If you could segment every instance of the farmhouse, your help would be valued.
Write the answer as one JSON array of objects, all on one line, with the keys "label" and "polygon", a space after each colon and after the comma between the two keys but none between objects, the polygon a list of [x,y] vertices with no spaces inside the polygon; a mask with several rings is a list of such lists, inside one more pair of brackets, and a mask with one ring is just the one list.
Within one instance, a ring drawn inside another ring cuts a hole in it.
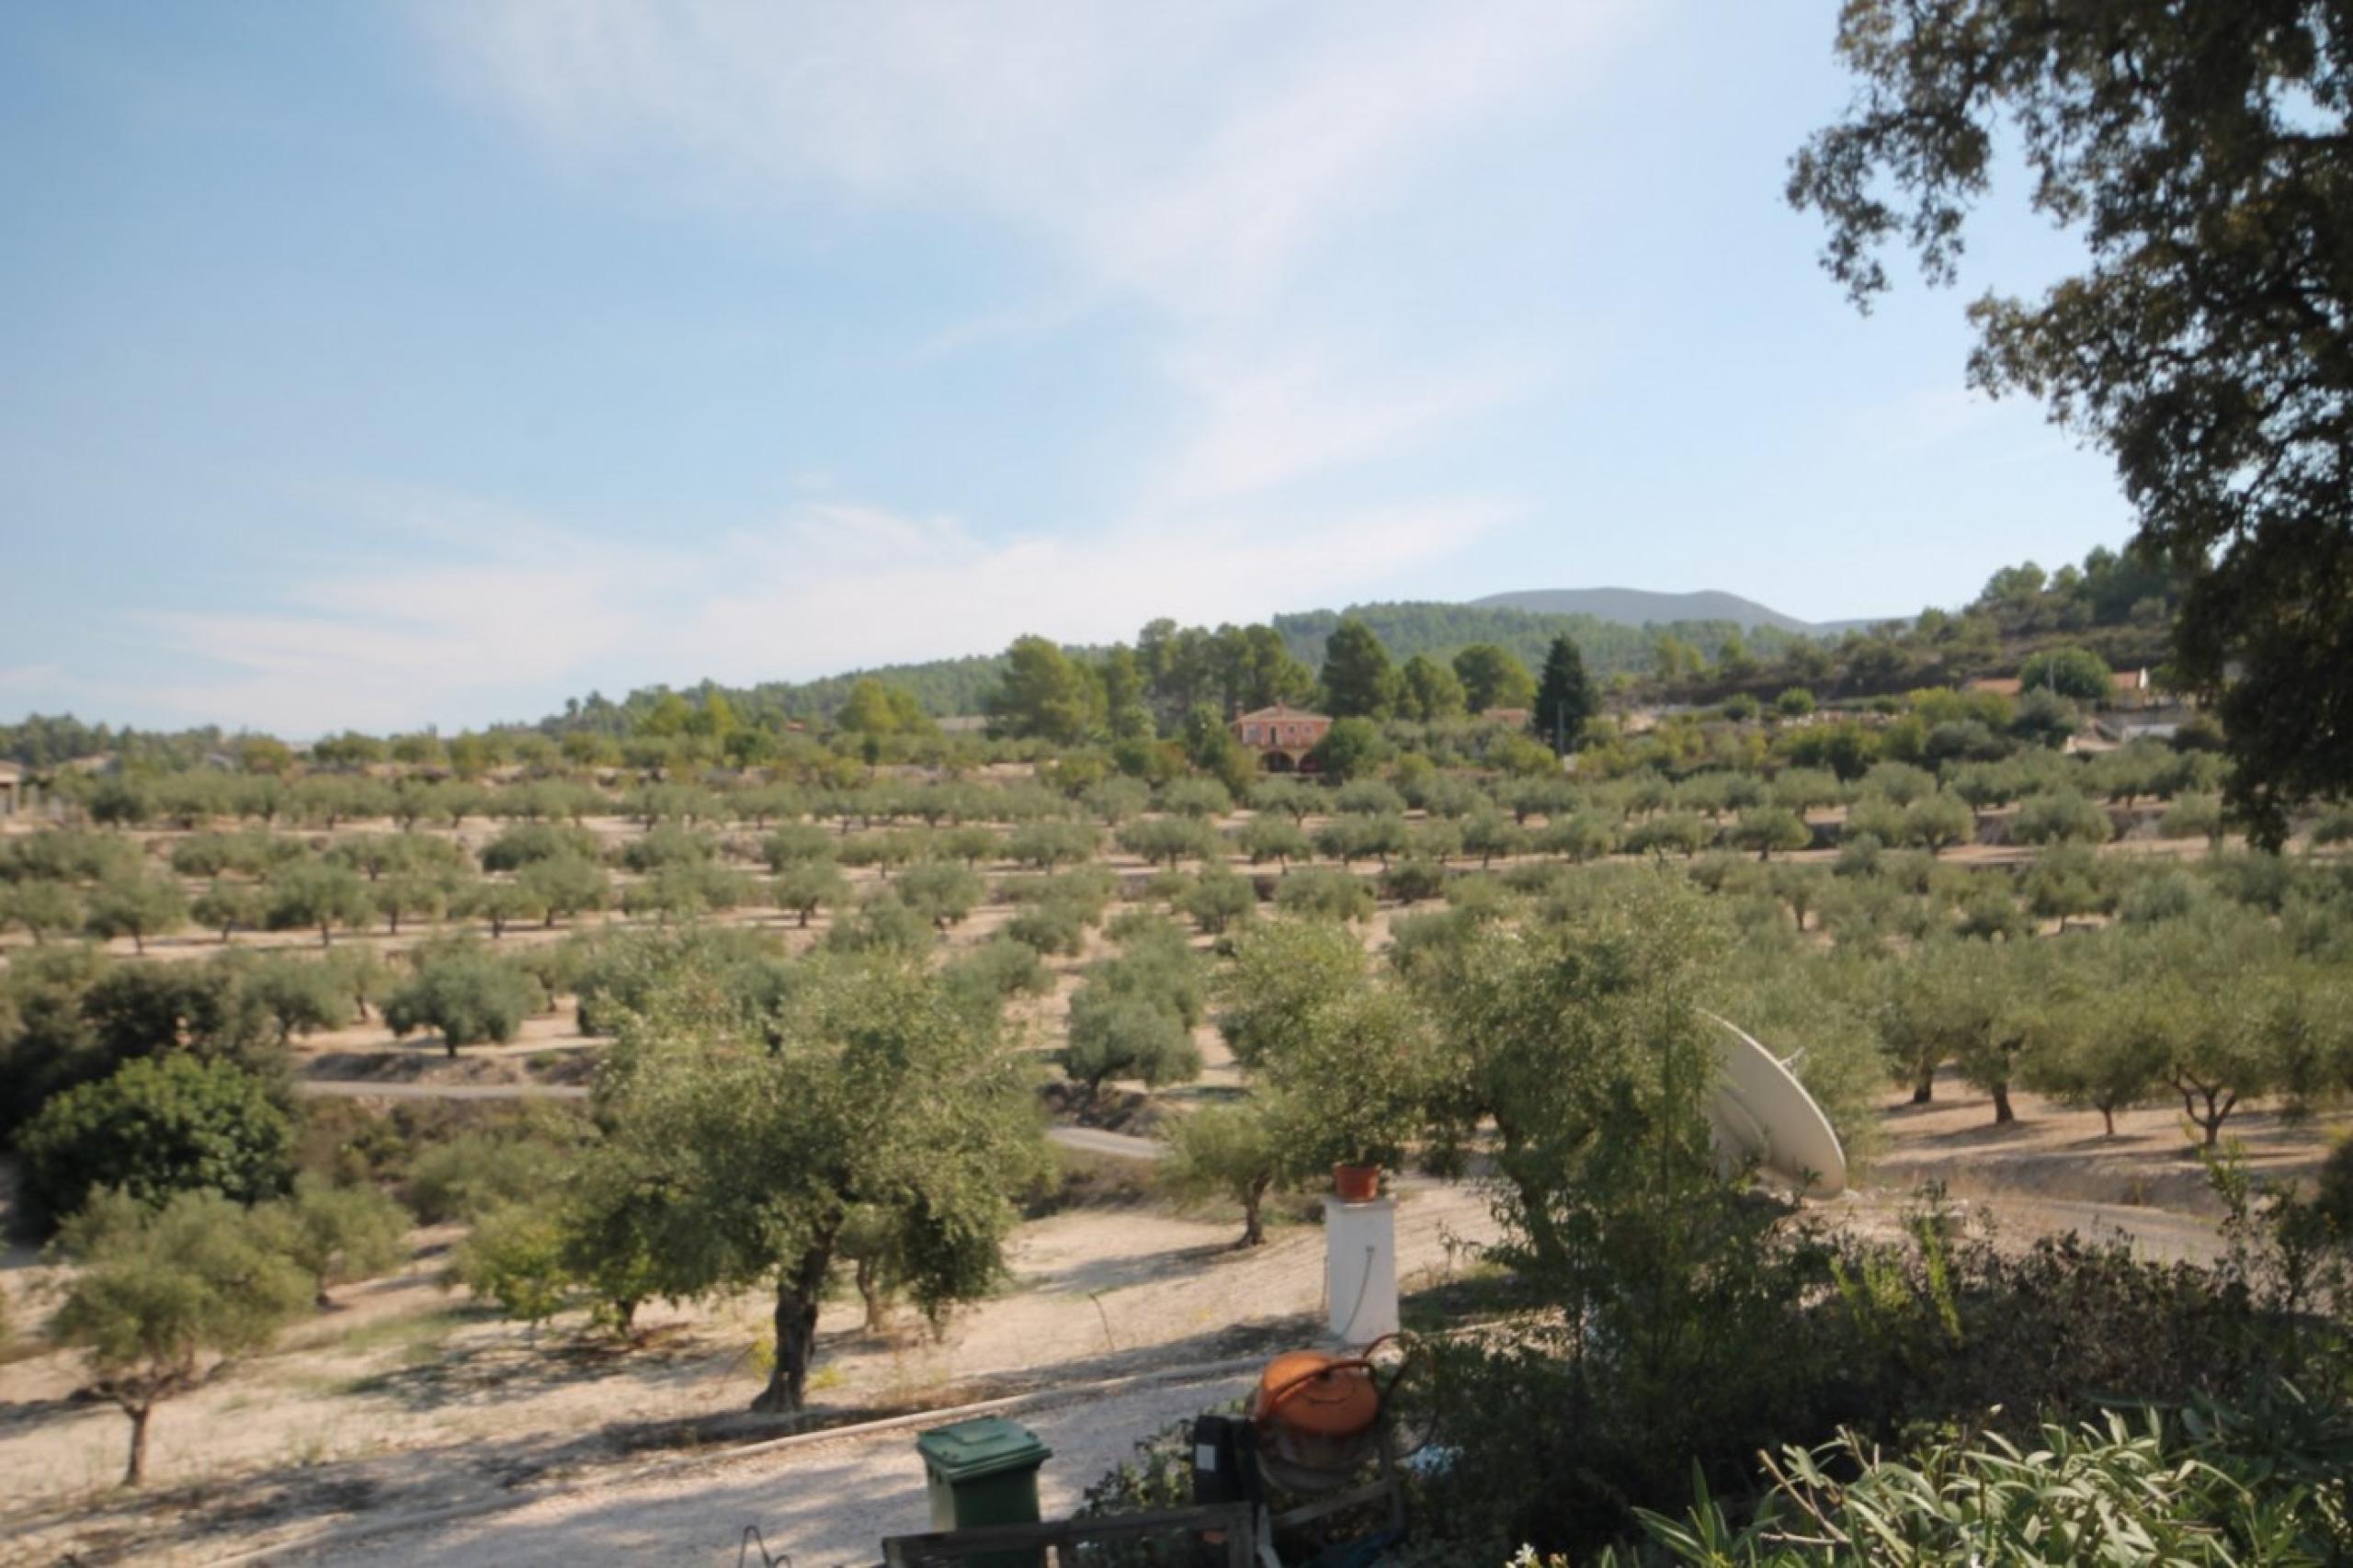
[{"label": "farmhouse", "polygon": [[1231,730],[1239,744],[1258,753],[1262,767],[1270,772],[1298,772],[1306,762],[1308,754],[1324,737],[1332,724],[1330,717],[1279,704],[1244,714],[1232,722]]}]

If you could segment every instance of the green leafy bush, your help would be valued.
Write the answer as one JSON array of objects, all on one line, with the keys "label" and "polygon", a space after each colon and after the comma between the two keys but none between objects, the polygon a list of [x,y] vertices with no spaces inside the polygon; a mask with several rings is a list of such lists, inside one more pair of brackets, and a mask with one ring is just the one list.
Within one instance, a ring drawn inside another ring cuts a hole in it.
[{"label": "green leafy bush", "polygon": [[186,1052],[165,1056],[131,1061],[107,1079],[69,1089],[51,1100],[19,1135],[23,1197],[30,1212],[52,1223],[80,1208],[94,1191],[119,1189],[143,1203],[159,1206],[175,1194],[208,1188],[246,1204],[285,1192],[292,1176],[293,1122],[266,1080],[226,1061],[200,1061]]}]

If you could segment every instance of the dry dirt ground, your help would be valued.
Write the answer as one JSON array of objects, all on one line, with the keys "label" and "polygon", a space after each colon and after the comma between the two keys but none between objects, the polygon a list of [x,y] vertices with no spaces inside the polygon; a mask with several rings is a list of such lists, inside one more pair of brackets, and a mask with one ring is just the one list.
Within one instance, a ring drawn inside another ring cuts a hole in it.
[{"label": "dry dirt ground", "polygon": [[[546,1489],[549,1507],[592,1506],[593,1489],[571,1479],[630,1457],[787,1431],[738,1416],[759,1378],[750,1356],[762,1326],[763,1303],[750,1297],[711,1311],[652,1314],[653,1343],[629,1353],[528,1335],[444,1295],[433,1280],[449,1233],[419,1233],[426,1256],[401,1275],[339,1292],[338,1306],[235,1375],[165,1406],[154,1421],[152,1497],[128,1501],[115,1488],[127,1426],[112,1407],[74,1401],[78,1374],[70,1357],[44,1353],[0,1368],[0,1471],[11,1482],[0,1512],[0,1562],[101,1561],[136,1544],[140,1560],[209,1562],[285,1532],[290,1522],[348,1512],[394,1513]],[[1022,1228],[1012,1250],[1013,1285],[1002,1295],[958,1313],[937,1339],[910,1315],[887,1339],[864,1336],[855,1302],[829,1307],[813,1398],[835,1418],[1234,1359],[1313,1335],[1322,1291],[1320,1232],[1287,1225],[1261,1250],[1233,1251],[1236,1224],[1122,1209],[1068,1212]],[[1435,1283],[1472,1267],[1464,1245],[1493,1234],[1483,1199],[1468,1187],[1423,1187],[1406,1196],[1399,1219],[1401,1260],[1410,1285]],[[708,1519],[729,1544],[746,1522],[791,1545],[811,1514]],[[1084,1485],[1115,1460],[1125,1437],[1101,1464],[1086,1447],[1054,1467],[1056,1484]],[[906,1435],[872,1451],[892,1457],[881,1470],[911,1469]],[[1122,1426],[1130,1413],[1105,1419],[1104,1438],[1147,1430]],[[1157,1410],[1164,1395],[1151,1391],[1120,1403]],[[890,1528],[922,1528],[919,1508]],[[499,1545],[476,1561],[516,1561]]]},{"label": "dry dirt ground", "polygon": [[[400,1275],[338,1291],[337,1306],[234,1375],[165,1406],[156,1419],[151,1494],[129,1499],[116,1488],[126,1424],[110,1407],[77,1402],[71,1358],[37,1353],[0,1367],[0,1562],[219,1562],[278,1542],[304,1562],[490,1564],[634,1560],[730,1561],[747,1524],[803,1564],[870,1561],[881,1534],[925,1528],[920,1472],[907,1428],[729,1458],[716,1449],[788,1430],[744,1417],[764,1304],[752,1297],[704,1311],[651,1313],[652,1341],[627,1354],[554,1333],[538,1338],[475,1311],[435,1283],[453,1231],[417,1232],[418,1259]],[[829,1307],[813,1399],[836,1422],[1025,1392],[1043,1396],[1017,1414],[1056,1449],[1043,1479],[1048,1507],[1065,1508],[1142,1436],[1244,1392],[1243,1373],[1185,1377],[1183,1368],[1220,1368],[1314,1336],[1321,1294],[1321,1235],[1312,1225],[1283,1225],[1265,1249],[1234,1252],[1233,1222],[1133,1208],[1071,1211],[1022,1227],[1012,1248],[1013,1283],[1002,1295],[958,1312],[937,1338],[910,1314],[885,1338],[865,1336],[854,1301]],[[1999,1234],[2019,1244],[2048,1229],[2124,1235],[2154,1256],[2211,1256],[2218,1245],[2177,1118],[2159,1109],[2129,1114],[2110,1142],[2097,1119],[2020,1097],[2021,1122],[1996,1130],[1984,1099],[1948,1082],[1928,1108],[1891,1101],[1884,1153],[1863,1189],[1822,1210],[1834,1222],[1866,1233],[1893,1234],[1924,1180],[1992,1213]],[[1412,1183],[1400,1206],[1400,1249],[1409,1291],[1475,1276],[1469,1246],[1494,1233],[1485,1201],[1475,1188]],[[2310,1167],[2332,1129],[2254,1112],[2233,1124],[2257,1169],[2284,1176]],[[322,1528],[396,1526],[406,1528],[305,1546]],[[1144,1373],[1177,1375],[1179,1382],[1051,1392]],[[25,1297],[40,1273],[19,1254],[6,1277],[12,1297]],[[495,1511],[428,1518],[430,1511],[477,1506]]]}]

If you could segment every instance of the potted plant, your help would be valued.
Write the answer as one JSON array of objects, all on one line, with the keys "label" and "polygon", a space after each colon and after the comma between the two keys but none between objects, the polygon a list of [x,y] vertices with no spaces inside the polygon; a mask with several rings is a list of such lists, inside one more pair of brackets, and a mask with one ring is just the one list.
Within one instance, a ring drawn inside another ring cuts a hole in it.
[{"label": "potted plant", "polygon": [[1313,1032],[1268,1067],[1280,1095],[1285,1137],[1293,1169],[1303,1178],[1330,1170],[1334,1191],[1346,1201],[1367,1201],[1378,1197],[1382,1168],[1394,1164],[1420,1125],[1424,1099],[1420,1066],[1427,1058],[1417,1018],[1402,998],[1382,991],[1358,994],[1322,1014]]}]

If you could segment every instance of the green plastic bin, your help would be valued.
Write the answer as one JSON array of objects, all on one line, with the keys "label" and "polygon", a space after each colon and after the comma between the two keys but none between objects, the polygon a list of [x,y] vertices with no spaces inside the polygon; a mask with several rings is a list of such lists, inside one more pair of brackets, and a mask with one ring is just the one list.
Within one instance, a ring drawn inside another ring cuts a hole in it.
[{"label": "green plastic bin", "polygon": [[[1051,1452],[1030,1429],[1004,1418],[982,1417],[925,1431],[915,1444],[925,1463],[932,1528],[937,1530],[1040,1521],[1037,1471]],[[1042,1549],[982,1554],[966,1560],[971,1568],[1034,1568],[1044,1561]]]}]

